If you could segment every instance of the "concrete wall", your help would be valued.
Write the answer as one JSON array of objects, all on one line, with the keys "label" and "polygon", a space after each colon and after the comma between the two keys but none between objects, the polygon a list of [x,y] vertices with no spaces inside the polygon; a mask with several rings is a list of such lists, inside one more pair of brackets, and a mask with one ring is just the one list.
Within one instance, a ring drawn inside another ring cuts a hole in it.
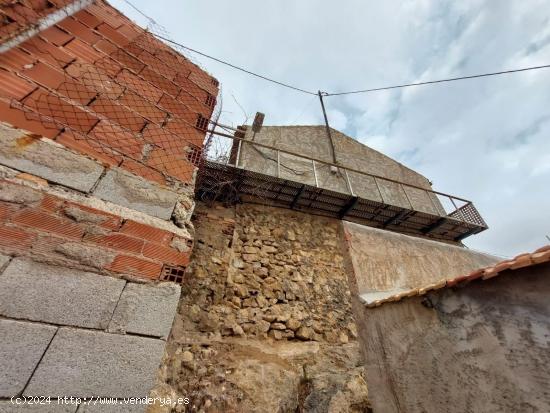
[{"label": "concrete wall", "polygon": [[[0,255],[0,412],[36,411],[75,412],[79,407],[77,402],[58,402],[59,398],[81,397],[145,398],[155,383],[155,374],[161,360],[180,294],[180,286],[173,283],[151,284],[139,284],[90,272],[43,264],[24,258],[16,258]],[[50,404],[29,406],[21,397],[43,396],[51,398]],[[145,412],[147,405],[135,405],[126,412]],[[99,402],[91,411],[104,411]],[[79,406],[82,412],[87,406]],[[120,409],[124,408],[122,399]]]},{"label": "concrete wall", "polygon": [[472,251],[460,246],[404,235],[347,222],[343,222],[350,259],[350,269],[354,274],[357,286],[357,291],[363,298],[371,300],[388,295],[394,294],[400,290],[409,290],[415,288],[419,288],[442,279],[449,279],[498,262],[499,258]]},{"label": "concrete wall", "polygon": [[[368,147],[336,130],[332,129],[336,158],[340,165],[431,190],[431,185],[426,178],[396,161]],[[255,135],[249,127],[245,137],[256,142],[272,146],[308,157],[312,157],[329,162],[333,162],[325,126],[265,126]],[[436,197],[421,190],[405,187],[405,189],[389,181],[377,180],[380,192],[373,178],[351,172],[349,176],[355,194],[364,198],[411,209],[410,199],[413,209],[438,215],[444,215],[444,211]],[[277,175],[276,151],[254,147],[244,144],[241,151],[240,165],[245,168],[275,176]],[[291,180],[316,185],[311,162],[293,155],[281,154],[281,177]],[[321,187],[344,193],[350,193],[343,173],[332,173],[329,166],[317,163],[318,182]]]},{"label": "concrete wall", "polygon": [[374,413],[407,412],[472,412],[550,412],[550,394],[547,389],[550,378],[550,304],[549,263],[504,273],[486,281],[475,281],[461,288],[436,290],[423,297],[414,297],[368,309],[363,307],[359,323],[360,335],[367,362],[367,384]]}]

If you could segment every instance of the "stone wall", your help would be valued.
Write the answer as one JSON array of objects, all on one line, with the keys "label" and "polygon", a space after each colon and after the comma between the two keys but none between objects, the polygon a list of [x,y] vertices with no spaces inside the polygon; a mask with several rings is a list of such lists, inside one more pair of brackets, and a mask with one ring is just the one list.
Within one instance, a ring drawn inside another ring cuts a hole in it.
[{"label": "stone wall", "polygon": [[239,204],[236,208],[200,205],[195,213],[196,243],[183,288],[182,297],[167,351],[168,361],[164,369],[164,382],[156,391],[170,395],[177,394],[189,396],[195,409],[207,411],[250,412],[340,411],[365,412],[367,407],[367,394],[358,347],[356,328],[351,309],[351,301],[339,237],[339,221],[271,207]]}]

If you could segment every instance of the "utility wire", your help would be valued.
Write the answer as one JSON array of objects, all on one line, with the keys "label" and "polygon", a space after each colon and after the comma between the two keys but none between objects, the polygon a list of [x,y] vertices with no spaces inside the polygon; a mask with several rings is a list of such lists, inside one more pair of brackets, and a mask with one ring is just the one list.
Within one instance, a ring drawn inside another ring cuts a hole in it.
[{"label": "utility wire", "polygon": [[288,88],[308,94],[313,95],[318,95],[316,93],[299,88],[267,77],[250,71],[222,60],[206,54],[194,49],[169,39],[157,34],[153,33],[156,37],[160,39],[178,46],[202,56],[226,65],[251,75],[268,81],[279,85]]},{"label": "utility wire", "polygon": [[548,68],[550,68],[550,64],[548,65],[543,65],[510,70],[488,73],[466,76],[421,82],[398,85],[390,86],[368,89],[353,91],[334,93],[325,93],[324,96],[336,96],[343,95],[364,93],[409,87],[448,82],[470,79],[492,76],[507,74],[526,71]]}]

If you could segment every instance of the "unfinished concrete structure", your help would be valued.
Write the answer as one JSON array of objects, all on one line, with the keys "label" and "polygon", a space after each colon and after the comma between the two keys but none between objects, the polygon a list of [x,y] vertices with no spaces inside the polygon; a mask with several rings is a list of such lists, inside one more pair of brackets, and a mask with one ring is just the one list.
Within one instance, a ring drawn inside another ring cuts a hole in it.
[{"label": "unfinished concrete structure", "polygon": [[[72,1],[25,1],[1,2],[0,18],[0,411],[92,412],[105,410],[143,412],[148,405],[94,406],[62,399],[76,397],[136,398],[145,398],[153,387],[179,301],[181,280],[193,245],[192,216],[195,175],[208,121],[211,117],[218,90],[218,81],[103,1]],[[50,398],[48,404],[31,405],[23,398],[37,396]]]}]

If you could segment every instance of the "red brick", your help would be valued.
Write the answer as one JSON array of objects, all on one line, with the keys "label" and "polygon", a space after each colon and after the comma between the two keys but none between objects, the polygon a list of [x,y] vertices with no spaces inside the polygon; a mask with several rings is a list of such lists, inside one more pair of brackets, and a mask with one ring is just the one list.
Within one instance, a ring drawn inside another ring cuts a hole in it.
[{"label": "red brick", "polygon": [[79,21],[71,17],[68,17],[62,21],[57,24],[57,26],[63,29],[89,44],[92,45],[101,39],[101,37],[95,33],[88,27],[83,24]]},{"label": "red brick", "polygon": [[37,59],[33,56],[23,50],[14,48],[0,54],[0,67],[13,70],[17,72],[22,71],[25,67],[34,63]]},{"label": "red brick", "polygon": [[105,97],[112,99],[116,99],[121,95],[124,90],[124,87],[115,82],[111,77],[96,66],[84,63],[75,62],[66,68],[66,73],[76,79],[77,79],[90,90],[100,93]]},{"label": "red brick", "polygon": [[73,100],[81,105],[86,106],[98,93],[92,90],[91,90],[80,80],[76,81],[68,77],[63,81],[63,83],[57,88],[57,92],[61,95]]},{"label": "red brick", "polygon": [[108,57],[104,57],[94,62],[94,65],[103,72],[114,78],[122,71],[122,66],[114,60]]},{"label": "red brick", "polygon": [[166,180],[163,174],[156,170],[141,163],[132,160],[128,158],[125,158],[120,166],[122,168],[138,176],[142,177],[147,180],[155,182],[161,185],[166,185]]},{"label": "red brick", "polygon": [[183,182],[192,182],[193,174],[195,167],[182,155],[174,155],[162,149],[154,149],[149,155],[147,163],[150,166],[164,172],[168,175],[173,177]]},{"label": "red brick", "polygon": [[129,110],[124,106],[120,105],[116,101],[106,98],[100,96],[90,104],[90,108],[96,112],[102,114],[111,120],[132,131],[136,132],[140,132],[143,128],[146,122],[143,117]]},{"label": "red brick", "polygon": [[124,130],[115,124],[108,121],[103,120],[88,134],[89,138],[97,141],[108,148],[115,150],[118,154],[130,156],[135,159],[141,159],[144,142],[140,140],[137,136]]},{"label": "red brick", "polygon": [[1,100],[0,101],[0,112],[2,121],[6,122],[18,128],[26,130],[35,134],[53,139],[58,135],[60,128],[50,122],[43,122],[36,113],[28,113]]},{"label": "red brick", "polygon": [[178,116],[184,116],[192,112],[189,107],[180,102],[166,94],[163,94],[161,99],[159,100],[158,104],[169,112],[174,114]]},{"label": "red brick", "polygon": [[119,48],[116,51],[110,54],[110,57],[119,62],[122,67],[132,70],[135,73],[139,73],[146,65],[138,59]]},{"label": "red brick", "polygon": [[30,249],[32,243],[36,236],[36,235],[25,231],[22,229],[15,227],[11,227],[3,225],[0,225],[0,246],[11,248],[14,248],[26,250]]},{"label": "red brick", "polygon": [[155,260],[160,261],[164,264],[183,266],[187,266],[189,263],[189,253],[183,253],[171,248],[163,246],[158,244],[152,243],[145,243],[143,251],[143,255],[148,258]]},{"label": "red brick", "polygon": [[21,100],[34,90],[36,86],[13,74],[4,70],[0,69],[0,95],[7,96],[14,98],[17,100]]},{"label": "red brick", "polygon": [[163,94],[162,90],[158,88],[144,80],[127,70],[122,70],[117,76],[117,81],[127,86],[137,93],[141,96],[153,103],[157,103]]},{"label": "red brick", "polygon": [[113,233],[106,235],[101,235],[89,234],[85,235],[84,240],[90,242],[113,249],[115,249],[137,254],[141,253],[145,241],[139,239],[122,234],[118,233]]},{"label": "red brick", "polygon": [[156,228],[130,220],[126,220],[123,225],[120,231],[123,233],[129,234],[139,238],[159,244],[168,245],[172,239],[173,233],[160,229]]},{"label": "red brick", "polygon": [[101,25],[101,20],[97,18],[97,17],[90,13],[85,10],[81,10],[73,15],[74,19],[75,18],[82,23],[89,27],[93,29],[96,28],[100,23]]},{"label": "red brick", "polygon": [[106,23],[102,23],[102,24],[98,26],[96,30],[104,36],[116,44],[120,47],[125,47],[131,41],[118,31]]},{"label": "red brick", "polygon": [[147,51],[144,51],[138,55],[139,59],[147,65],[152,69],[158,73],[164,76],[168,79],[173,79],[177,73],[177,69],[163,61],[159,59]]},{"label": "red brick", "polygon": [[176,84],[166,78],[149,67],[145,67],[140,73],[141,76],[152,84],[156,85],[162,89],[162,90],[170,95],[174,98],[178,96],[180,89]]},{"label": "red brick", "polygon": [[53,233],[76,239],[81,238],[84,232],[82,227],[69,221],[35,209],[26,209],[17,214],[13,217],[12,222],[23,226],[50,233]]},{"label": "red brick", "polygon": [[180,137],[163,128],[153,124],[148,124],[143,131],[143,139],[148,142],[152,143],[168,151],[173,154],[185,155],[186,142]]},{"label": "red brick", "polygon": [[48,62],[54,66],[62,68],[75,59],[61,48],[60,48],[36,36],[19,45],[21,48],[36,56],[42,60]]},{"label": "red brick", "polygon": [[186,266],[189,262],[189,253],[182,253],[174,249],[157,244],[153,243],[147,242],[143,249],[143,255],[149,258],[161,261],[161,262],[176,265]]},{"label": "red brick", "polygon": [[69,131],[65,131],[56,138],[56,142],[57,142],[79,153],[85,154],[107,166],[118,166],[122,161],[122,157],[100,143],[93,140],[82,135],[78,135]]},{"label": "red brick", "polygon": [[40,208],[51,213],[53,213],[59,210],[62,205],[64,201],[60,198],[53,196],[49,194],[44,194],[43,198],[40,205]]},{"label": "red brick", "polygon": [[38,62],[28,69],[24,70],[22,74],[30,78],[36,82],[48,88],[56,89],[65,81],[66,77],[64,73],[47,64],[40,62]]},{"label": "red brick", "polygon": [[72,40],[74,36],[69,34],[66,32],[54,26],[40,32],[40,36],[56,46],[62,46]]},{"label": "red brick", "polygon": [[80,40],[75,38],[70,42],[64,46],[64,49],[69,52],[76,57],[80,59],[85,62],[94,63],[105,56],[93,48]]},{"label": "red brick", "polygon": [[67,126],[79,132],[85,133],[91,130],[94,125],[98,122],[98,118],[92,114],[50,93],[39,89],[26,98],[24,103],[38,112],[54,119],[63,125]]},{"label": "red brick", "polygon": [[5,202],[0,202],[0,222],[6,222],[10,216],[14,214],[18,209],[16,205]]},{"label": "red brick", "polygon": [[[74,219],[70,214],[69,210],[76,209],[84,212],[85,215],[91,217],[87,222],[94,221],[100,227],[109,229],[114,230],[118,230],[122,222],[122,218],[116,215],[115,215],[83,205],[67,201],[63,209],[65,214],[70,218]],[[81,221],[86,223],[86,220]]]},{"label": "red brick", "polygon": [[121,26],[125,21],[119,17],[115,14],[114,14],[108,9],[99,3],[95,3],[91,5],[85,10],[97,17],[99,20],[104,21],[108,23],[113,27],[117,28]]},{"label": "red brick", "polygon": [[[164,128],[174,134],[181,138],[186,140],[186,141],[198,146],[202,146],[204,142],[206,135],[205,131],[199,131],[193,126],[186,122],[183,122],[178,119],[170,119],[166,124]],[[195,121],[196,119],[196,113],[195,116]]]},{"label": "red brick", "polygon": [[120,27],[116,30],[130,40],[132,41],[133,40],[144,33],[144,31],[136,26],[131,24],[125,24]]},{"label": "red brick", "polygon": [[112,263],[106,268],[116,272],[130,274],[136,276],[142,276],[153,279],[157,279],[160,275],[162,268],[162,264],[150,261],[135,257],[124,255],[118,255]]},{"label": "red brick", "polygon": [[136,93],[128,90],[117,100],[127,107],[140,114],[144,117],[152,122],[158,123],[162,123],[166,119],[167,114],[156,106],[143,98]]},{"label": "red brick", "polygon": [[112,54],[118,50],[117,46],[111,42],[105,39],[102,39],[94,45],[95,48],[99,50],[108,55]]},{"label": "red brick", "polygon": [[198,68],[192,71],[188,78],[194,83],[202,89],[214,96],[218,95],[218,87],[213,84],[212,81],[213,78],[208,75],[204,72]]}]

